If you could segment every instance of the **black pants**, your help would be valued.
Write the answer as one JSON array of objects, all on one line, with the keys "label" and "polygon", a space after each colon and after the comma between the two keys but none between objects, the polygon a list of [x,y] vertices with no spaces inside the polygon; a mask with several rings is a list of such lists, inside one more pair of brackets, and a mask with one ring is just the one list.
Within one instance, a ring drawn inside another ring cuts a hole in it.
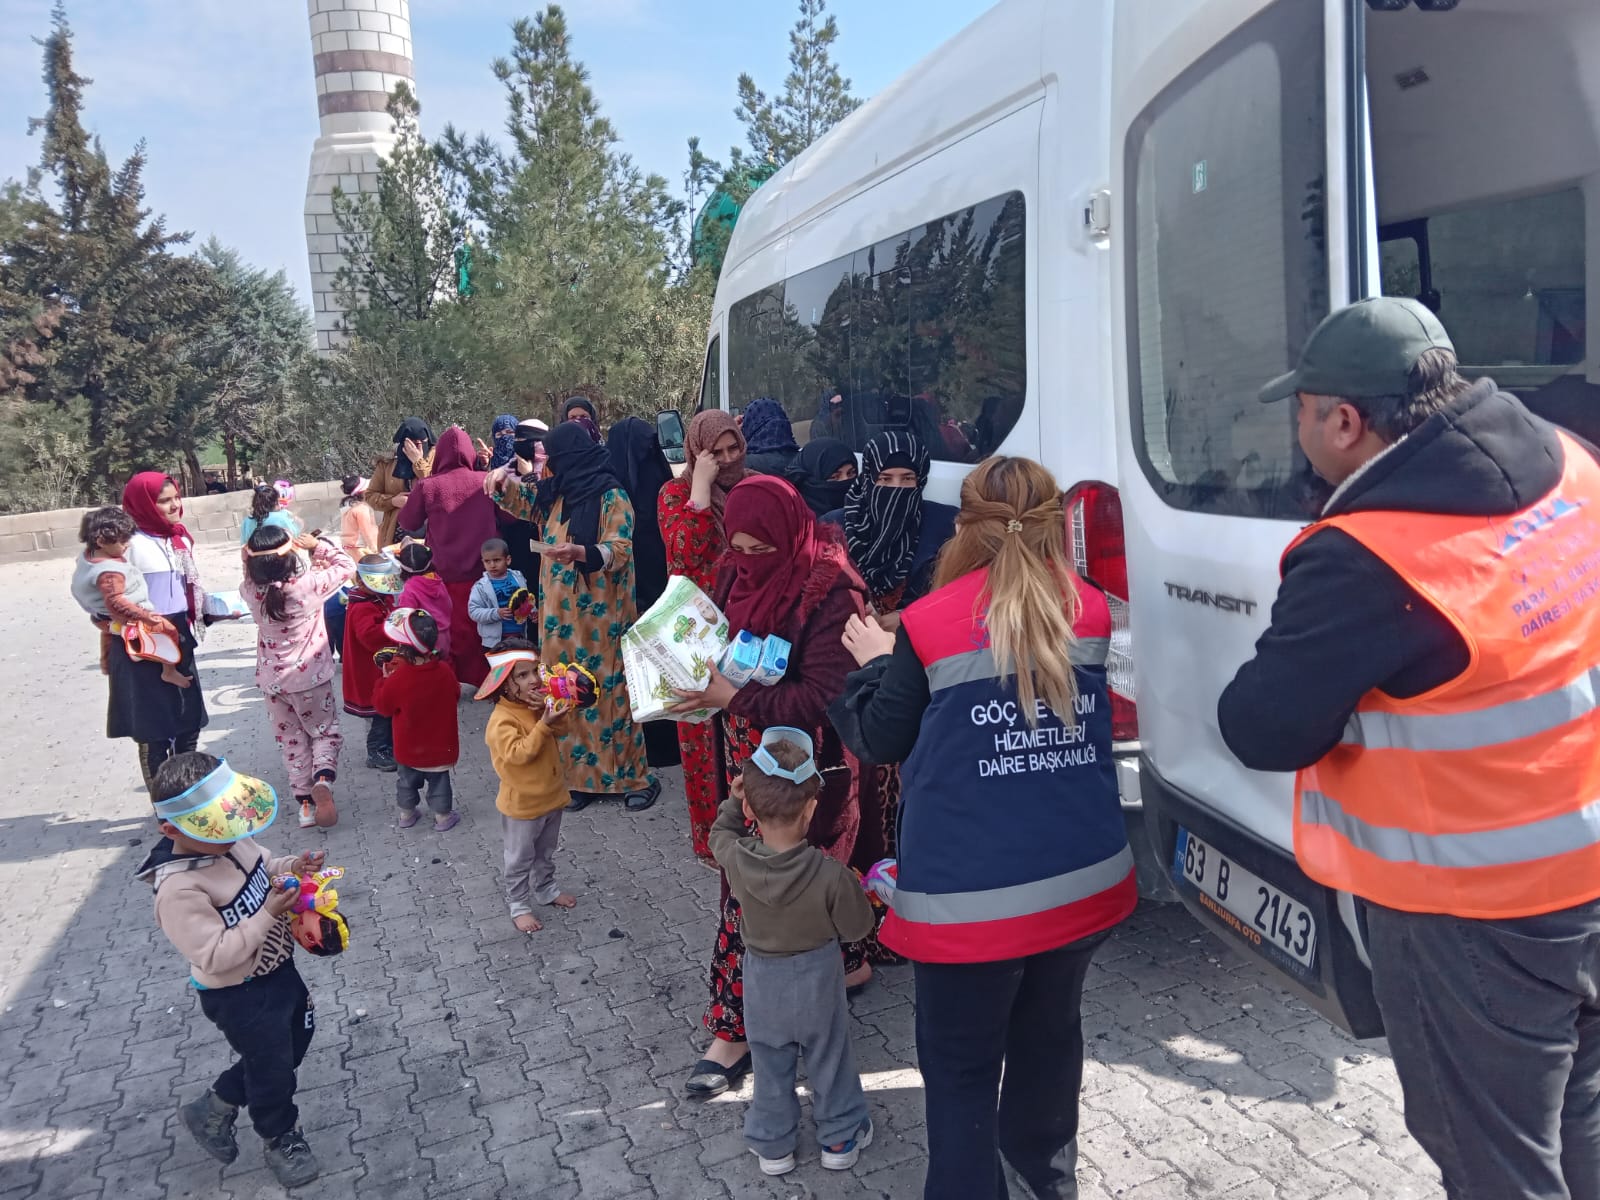
[{"label": "black pants", "polygon": [[324,619],[329,639],[330,648],[335,659],[342,659],[342,652],[347,611],[342,592],[336,592],[325,600],[323,607]]},{"label": "black pants", "polygon": [[1061,948],[1028,957],[976,964],[915,964],[917,1053],[924,1081],[929,1153],[925,1200],[994,1200],[1008,1196],[1000,1155],[1023,1177],[1041,1200],[1071,1200],[1078,1195],[1075,1173],[1083,1049],[1080,1010],[1083,986],[1092,954],[1107,935],[1099,934]]},{"label": "black pants", "polygon": [[314,1031],[314,1011],[305,985],[292,960],[270,973],[234,987],[200,990],[201,1011],[217,1026],[240,1059],[217,1077],[212,1089],[223,1101],[236,1106],[247,1106],[256,1132],[264,1139],[273,1139],[297,1127],[299,1110],[295,1104],[296,1070],[305,1056]]},{"label": "black pants", "polygon": [[1369,904],[1367,913],[1374,986],[1404,1097],[1407,1128],[1440,1168],[1449,1200],[1600,1200],[1600,901],[1544,915],[1496,922],[1401,912]]},{"label": "black pants", "polygon": [[380,757],[393,758],[393,735],[392,718],[379,715],[369,718],[366,741],[366,751],[369,758]]},{"label": "black pants", "polygon": [[141,773],[147,789],[153,789],[155,775],[166,760],[176,754],[196,751],[200,732],[195,730],[171,739],[147,743],[137,743]]}]

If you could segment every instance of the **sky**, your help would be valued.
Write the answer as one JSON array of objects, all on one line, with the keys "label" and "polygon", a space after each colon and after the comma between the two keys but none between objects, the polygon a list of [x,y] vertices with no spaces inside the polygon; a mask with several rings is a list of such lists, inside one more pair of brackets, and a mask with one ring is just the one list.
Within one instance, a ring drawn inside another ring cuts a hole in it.
[{"label": "sky", "polygon": [[[78,72],[93,80],[86,94],[86,123],[118,163],[143,139],[147,145],[147,202],[175,230],[192,231],[196,246],[213,234],[256,266],[283,270],[304,299],[309,292],[302,212],[309,154],[318,130],[306,6],[302,0],[66,0]],[[699,135],[704,150],[719,159],[744,139],[734,113],[737,74],[748,70],[769,94],[781,90],[796,4],[787,0],[566,0],[574,56],[587,66],[594,92],[636,163],[681,188],[688,136]],[[504,93],[489,64],[509,51],[511,21],[538,11],[530,0],[411,0],[416,78],[425,133],[434,137],[449,123],[464,131],[498,134],[504,125]],[[841,31],[833,54],[858,97],[868,98],[987,9],[992,0],[830,0]],[[38,141],[27,133],[27,121],[47,108],[37,38],[48,32],[51,0],[0,0],[0,180],[23,177],[38,160]]]}]

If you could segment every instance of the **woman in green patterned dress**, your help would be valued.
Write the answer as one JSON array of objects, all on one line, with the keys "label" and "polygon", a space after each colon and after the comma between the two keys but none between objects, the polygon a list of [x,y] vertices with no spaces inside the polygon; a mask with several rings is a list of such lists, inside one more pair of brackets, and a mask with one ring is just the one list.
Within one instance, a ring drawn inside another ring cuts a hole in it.
[{"label": "woman in green patterned dress", "polygon": [[540,481],[514,477],[505,466],[489,474],[485,488],[506,513],[542,528],[540,634],[541,659],[548,665],[573,661],[589,670],[598,682],[599,703],[579,712],[563,742],[571,810],[578,810],[604,795],[623,795],[629,811],[644,811],[656,801],[661,787],[648,771],[642,730],[633,722],[623,673],[621,637],[637,618],[633,555],[634,512],[626,491],[613,472],[607,452],[576,423],[566,421],[545,438],[550,478]]}]

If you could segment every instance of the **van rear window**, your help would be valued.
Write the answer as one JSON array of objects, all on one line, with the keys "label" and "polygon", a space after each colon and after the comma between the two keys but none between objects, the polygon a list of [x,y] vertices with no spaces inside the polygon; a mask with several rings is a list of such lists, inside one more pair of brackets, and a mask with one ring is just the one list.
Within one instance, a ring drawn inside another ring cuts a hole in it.
[{"label": "van rear window", "polygon": [[1303,520],[1319,489],[1296,444],[1294,403],[1259,404],[1258,387],[1288,368],[1310,331],[1328,311],[1322,5],[1281,0],[1209,53],[1155,100],[1130,131],[1127,149],[1127,220],[1132,242],[1127,283],[1132,429],[1143,470],[1159,495],[1173,507],[1211,513]]}]

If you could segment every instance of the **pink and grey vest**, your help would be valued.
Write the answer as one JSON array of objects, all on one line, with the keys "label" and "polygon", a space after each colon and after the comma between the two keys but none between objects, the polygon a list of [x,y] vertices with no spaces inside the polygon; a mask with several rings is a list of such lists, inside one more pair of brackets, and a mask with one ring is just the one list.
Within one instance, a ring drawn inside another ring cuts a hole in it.
[{"label": "pink and grey vest", "polygon": [[879,936],[885,945],[917,962],[986,962],[1041,953],[1108,929],[1130,914],[1138,900],[1133,860],[1127,843],[1112,756],[1111,718],[1105,666],[1112,627],[1104,594],[1080,581],[1081,608],[1072,655],[1079,690],[1075,710],[1064,718],[1040,701],[1034,726],[1021,713],[1013,675],[998,677],[981,614],[973,615],[987,575],[979,570],[933,593],[904,611],[904,628],[927,673],[931,696],[915,746],[903,767],[897,892]]}]

